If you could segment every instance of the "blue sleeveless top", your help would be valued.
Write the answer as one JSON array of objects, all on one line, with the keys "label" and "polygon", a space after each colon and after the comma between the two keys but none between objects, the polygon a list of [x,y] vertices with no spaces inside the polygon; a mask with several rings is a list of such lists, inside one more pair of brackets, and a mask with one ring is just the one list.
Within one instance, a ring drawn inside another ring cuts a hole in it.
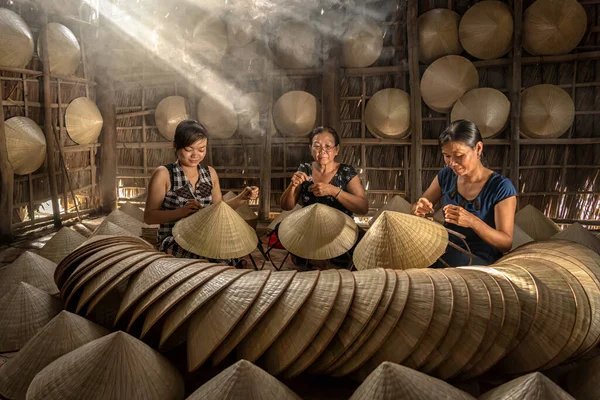
[{"label": "blue sleeveless top", "polygon": [[[457,185],[458,177],[450,167],[445,167],[437,174],[442,193],[442,207],[449,205],[457,205],[476,216],[493,228],[496,228],[494,206],[500,202],[517,194],[516,190],[511,181],[497,172],[493,172],[475,199],[467,200],[458,192]],[[501,252],[481,239],[472,229],[458,226],[450,223],[444,223],[448,228],[464,235],[472,253],[479,257],[483,261],[489,264],[494,262],[502,256]],[[449,259],[443,258],[452,266],[468,265],[468,257],[461,257],[463,254],[453,249],[457,254]],[[464,246],[461,240],[450,234],[450,240],[455,243]],[[451,258],[461,258],[466,259],[466,263],[462,260],[455,260]],[[477,265],[475,260],[472,265]]]}]

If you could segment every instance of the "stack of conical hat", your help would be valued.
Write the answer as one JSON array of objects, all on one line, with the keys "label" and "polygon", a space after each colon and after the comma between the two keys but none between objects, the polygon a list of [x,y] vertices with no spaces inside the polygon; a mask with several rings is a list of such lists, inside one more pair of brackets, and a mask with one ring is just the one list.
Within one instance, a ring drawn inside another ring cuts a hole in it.
[{"label": "stack of conical hat", "polygon": [[468,53],[475,57],[482,59],[493,59],[501,57],[511,50],[514,25],[512,14],[507,4],[499,1],[484,1],[476,4],[469,8],[460,21],[459,34],[461,44]]},{"label": "stack of conical hat", "polygon": [[376,21],[368,18],[364,18],[354,22],[346,31],[342,39],[343,66],[348,67],[367,67],[375,63],[378,59],[381,53],[383,46],[383,34],[380,27]]},{"label": "stack of conical hat", "polygon": [[549,239],[560,231],[560,228],[551,219],[547,217],[540,211],[531,205],[527,205],[516,213],[515,218],[515,224],[534,240],[544,240]]},{"label": "stack of conical hat", "polygon": [[515,379],[485,393],[478,399],[485,400],[517,399],[530,400],[539,400],[543,399],[554,400],[571,400],[575,399],[539,371]]},{"label": "stack of conical hat", "polygon": [[410,122],[410,98],[407,93],[399,89],[390,88],[381,90],[374,94],[368,102],[365,111],[365,122],[369,130],[374,136],[393,139],[400,139],[404,138],[409,134]]},{"label": "stack of conical hat", "polygon": [[551,239],[567,240],[575,242],[583,245],[591,249],[600,255],[600,240],[594,236],[591,232],[586,229],[579,223],[574,223],[564,230],[554,235]]},{"label": "stack of conical hat", "polygon": [[169,140],[173,140],[175,135],[175,131],[180,122],[189,118],[189,114],[187,110],[186,101],[184,97],[180,96],[168,96],[160,101],[155,111],[155,117],[157,128],[162,135]]},{"label": "stack of conical hat", "polygon": [[6,135],[6,142],[9,162],[15,174],[24,175],[30,174],[42,166],[46,157],[46,142],[44,134],[36,122],[26,117],[14,117],[5,121]]},{"label": "stack of conical hat", "polygon": [[14,285],[24,282],[29,284],[52,295],[60,293],[53,279],[55,269],[57,265],[53,262],[27,250],[12,263],[4,268],[0,269],[0,293],[7,293],[11,288]]},{"label": "stack of conical hat", "polygon": [[452,109],[451,116],[451,121],[462,120],[468,120],[475,123],[484,139],[492,138],[500,133],[506,125],[509,115],[511,106],[509,100],[503,93],[496,89],[490,88],[478,88],[465,93],[454,105]]},{"label": "stack of conical hat", "polygon": [[412,214],[412,205],[402,197],[398,195],[396,195],[389,200],[383,207],[378,210],[371,220],[369,220],[369,225],[373,225],[378,218],[382,213],[384,211],[392,211],[399,212],[407,214]]},{"label": "stack of conical hat", "polygon": [[100,135],[103,124],[103,118],[96,104],[90,99],[86,97],[79,97],[72,101],[67,108],[65,115],[65,126],[70,137],[76,144],[86,144],[95,143]]},{"label": "stack of conical hat", "polygon": [[[49,23],[45,28],[48,46],[49,67],[52,74],[66,76],[74,75],[78,68],[81,60],[81,49],[77,39],[71,30],[62,24],[56,23]],[[37,53],[41,56],[42,52],[42,45],[41,41],[42,35],[39,36],[37,44]]]},{"label": "stack of conical hat", "polygon": [[446,8],[438,8],[423,13],[418,19],[419,41],[419,60],[423,63],[430,63],[441,57],[448,55],[460,55],[463,49],[459,40],[459,35],[458,30],[459,26],[460,16],[455,12]]},{"label": "stack of conical hat", "polygon": [[144,222],[144,211],[140,208],[136,206],[129,202],[126,202],[126,203],[117,209],[127,214],[141,222]]},{"label": "stack of conical hat", "polygon": [[202,209],[188,217],[178,221],[173,229],[173,235],[177,243],[185,249],[201,256],[218,259],[222,259],[242,257],[252,252],[258,244],[258,239],[254,231],[226,202],[222,201]]},{"label": "stack of conical hat", "polygon": [[273,116],[274,122],[279,131],[288,136],[307,136],[317,124],[319,119],[318,112],[319,107],[317,99],[310,93],[302,91],[290,91],[281,96],[276,102],[273,108]]},{"label": "stack of conical hat", "polygon": [[520,123],[520,130],[527,136],[533,138],[557,138],[563,135],[572,126],[575,116],[575,107],[574,102],[570,95],[563,89],[556,85],[544,84],[540,84],[528,88],[522,92]]},{"label": "stack of conical hat", "polygon": [[233,105],[229,99],[221,95],[208,94],[199,101],[197,106],[198,120],[205,127],[209,137],[217,139],[227,139],[232,137],[235,133],[238,127],[238,123],[237,114]]},{"label": "stack of conical hat", "polygon": [[86,239],[83,235],[67,227],[62,227],[38,252],[38,254],[43,257],[56,263],[58,263],[67,255],[83,243]]},{"label": "stack of conical hat", "polygon": [[32,58],[34,49],[34,45],[33,36],[28,26],[22,18],[16,13],[6,8],[0,8],[0,66],[19,68],[25,68]]},{"label": "stack of conical hat", "polygon": [[302,208],[302,206],[297,204],[296,204],[293,209],[288,211],[284,210],[271,221],[271,222],[267,227],[267,229],[271,231],[275,229],[286,217],[290,215],[294,212]]}]

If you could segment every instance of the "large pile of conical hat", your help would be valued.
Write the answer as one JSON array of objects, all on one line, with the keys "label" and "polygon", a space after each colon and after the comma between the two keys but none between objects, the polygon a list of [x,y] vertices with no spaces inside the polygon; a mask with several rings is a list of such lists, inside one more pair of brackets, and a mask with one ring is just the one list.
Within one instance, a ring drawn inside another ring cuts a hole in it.
[{"label": "large pile of conical hat", "polygon": [[583,245],[600,254],[600,240],[596,237],[589,231],[583,227],[580,223],[574,223],[567,228],[553,236],[551,239],[566,240],[578,243]]},{"label": "large pile of conical hat", "polygon": [[32,33],[25,21],[16,13],[6,8],[0,8],[0,66],[19,68],[25,68],[32,58],[34,49],[34,43]]},{"label": "large pile of conical hat", "polygon": [[66,256],[82,244],[86,239],[84,236],[74,230],[67,227],[63,227],[38,251],[38,255],[43,257],[56,263],[58,263]]},{"label": "large pile of conical hat", "polygon": [[4,268],[0,269],[0,293],[7,293],[13,285],[24,282],[48,293],[52,295],[60,293],[53,278],[57,264],[27,250],[12,263]]}]

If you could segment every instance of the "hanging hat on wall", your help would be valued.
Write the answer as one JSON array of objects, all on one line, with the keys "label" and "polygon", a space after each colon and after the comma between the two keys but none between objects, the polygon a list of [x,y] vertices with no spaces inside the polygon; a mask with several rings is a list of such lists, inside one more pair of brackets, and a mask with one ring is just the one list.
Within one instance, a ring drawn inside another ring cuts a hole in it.
[{"label": "hanging hat on wall", "polygon": [[[66,76],[70,76],[75,74],[79,66],[81,58],[81,49],[77,39],[71,30],[62,24],[56,23],[49,23],[46,27],[47,31],[48,53],[51,74]],[[42,35],[38,38],[37,49],[38,55],[42,54],[41,50],[42,46],[40,39]]]},{"label": "hanging hat on wall", "polygon": [[179,123],[189,118],[189,115],[186,106],[185,98],[178,96],[168,96],[160,101],[155,111],[155,119],[157,127],[161,134],[166,138],[173,141],[175,135],[175,131]]},{"label": "hanging hat on wall", "polygon": [[44,134],[36,122],[26,117],[13,117],[5,121],[8,158],[15,174],[22,175],[26,175],[32,173],[41,167],[46,157],[46,142]]},{"label": "hanging hat on wall", "polygon": [[311,68],[317,63],[318,57],[318,52],[317,45],[319,40],[317,32],[313,28],[313,26],[303,22],[291,21],[285,21],[280,24],[276,30],[273,41],[273,53],[275,60],[280,67],[285,68]]},{"label": "hanging hat on wall", "polygon": [[316,98],[308,92],[300,91],[290,91],[281,96],[276,102],[273,108],[273,116],[274,122],[278,129],[286,136],[307,136],[314,128],[319,120],[318,109],[318,102]]},{"label": "hanging hat on wall", "polygon": [[563,135],[572,126],[575,116],[575,107],[574,102],[570,95],[563,89],[555,85],[547,84],[540,84],[528,88],[522,92],[520,123],[520,130],[527,136],[533,138],[557,138]]},{"label": "hanging hat on wall", "polygon": [[451,55],[440,58],[435,61],[427,68],[422,77],[421,82],[421,88],[423,100],[429,108],[441,113],[447,113],[453,106],[455,102],[467,92],[478,87],[479,81],[478,73],[473,63],[464,57]]},{"label": "hanging hat on wall", "polygon": [[257,39],[258,33],[258,28],[256,20],[245,14],[240,11],[240,8],[232,9],[226,17],[226,23],[228,42],[230,46],[240,48],[246,46]]},{"label": "hanging hat on wall", "polygon": [[237,114],[233,105],[225,96],[208,94],[199,101],[197,106],[198,120],[206,129],[208,136],[215,139],[227,139],[232,137],[235,133],[238,126]]},{"label": "hanging hat on wall", "polygon": [[33,36],[27,24],[17,13],[5,8],[0,8],[0,66],[18,68],[25,68],[32,58],[34,49],[34,45]]},{"label": "hanging hat on wall", "polygon": [[510,102],[506,96],[497,89],[487,88],[480,88],[471,90],[463,95],[453,106],[451,116],[451,121],[454,121],[463,119],[472,121],[479,129],[483,139],[492,138],[500,133],[504,128],[508,120],[511,106]]},{"label": "hanging hat on wall", "polygon": [[73,100],[66,109],[65,120],[65,124],[67,132],[73,141],[78,144],[86,144],[95,143],[100,135],[103,123],[103,118],[96,104],[90,99],[86,97],[80,97]]},{"label": "hanging hat on wall", "polygon": [[457,13],[446,8],[439,8],[425,12],[418,18],[419,48],[419,61],[427,64],[432,62],[441,57],[448,55],[460,55],[463,49],[459,40],[459,36],[458,32],[460,17]]},{"label": "hanging hat on wall", "polygon": [[511,11],[506,3],[498,1],[482,1],[469,8],[463,16],[460,22],[459,33],[461,44],[468,53],[475,57],[485,60],[499,58],[508,53],[511,48],[513,35],[514,23]]},{"label": "hanging hat on wall", "polygon": [[[242,136],[252,138],[260,137],[266,134],[265,129],[270,129],[271,136],[275,135],[277,131],[274,125],[272,113],[269,109],[269,96],[260,92],[252,92],[244,95],[236,102],[235,107],[237,113],[238,123],[238,133]],[[267,114],[270,126],[268,127],[260,121]]]},{"label": "hanging hat on wall", "polygon": [[192,35],[191,47],[195,54],[210,63],[218,64],[222,59],[226,52],[228,45],[228,38],[226,26],[222,19],[217,15],[209,13],[204,13],[197,22]]},{"label": "hanging hat on wall", "polygon": [[383,33],[378,23],[370,18],[364,18],[354,23],[346,30],[342,39],[343,66],[348,67],[367,67],[375,63],[378,59],[381,53],[383,46]]},{"label": "hanging hat on wall", "polygon": [[399,89],[389,88],[377,92],[371,97],[367,103],[365,111],[365,122],[370,132],[377,137],[392,139],[403,139],[409,135],[410,119],[410,96],[405,92]]},{"label": "hanging hat on wall", "polygon": [[62,227],[38,252],[39,255],[58,264],[66,256],[82,244],[86,239],[84,236],[70,228],[66,227]]},{"label": "hanging hat on wall", "polygon": [[7,293],[13,286],[23,282],[27,283],[52,295],[57,295],[59,291],[55,283],[53,278],[56,267],[55,263],[27,250],[12,263],[5,267],[0,269],[0,293]]},{"label": "hanging hat on wall", "polygon": [[523,12],[523,48],[528,52],[534,55],[558,55],[568,53],[576,47],[582,39],[587,29],[587,14],[581,3],[575,0],[537,0]]}]

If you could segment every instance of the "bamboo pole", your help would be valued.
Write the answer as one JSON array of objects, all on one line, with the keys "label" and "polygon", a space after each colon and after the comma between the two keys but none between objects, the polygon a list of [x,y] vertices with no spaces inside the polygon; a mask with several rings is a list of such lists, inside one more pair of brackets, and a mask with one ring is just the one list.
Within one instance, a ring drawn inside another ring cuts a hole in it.
[{"label": "bamboo pole", "polygon": [[340,67],[339,46],[336,40],[329,38],[328,43],[329,52],[327,58],[324,62],[322,83],[323,117],[323,125],[331,127],[339,132],[341,131],[340,112]]},{"label": "bamboo pole", "polygon": [[[261,141],[263,141],[261,166],[260,175],[260,189],[259,212],[258,214],[259,220],[266,221],[270,218],[271,205],[272,155],[272,126],[270,122],[270,111],[273,105],[273,94],[274,88],[272,76],[270,80],[267,75],[265,92],[269,94],[269,106],[263,117],[265,129],[264,128],[265,134]],[[251,174],[243,174],[250,176]]]},{"label": "bamboo pole", "polygon": [[511,102],[511,131],[510,135],[511,145],[511,161],[510,178],[517,191],[519,191],[520,136],[521,81],[521,75],[522,35],[522,24],[523,0],[514,0],[513,6],[514,24],[514,31],[513,44],[511,86],[510,98]]},{"label": "bamboo pole", "polygon": [[[12,222],[13,202],[14,180],[14,173],[8,157],[6,134],[4,119],[4,109],[0,105],[0,194],[0,242],[6,243],[13,240]],[[3,84],[0,83],[0,101],[3,97]]]},{"label": "bamboo pole", "polygon": [[98,94],[98,105],[104,121],[101,136],[100,187],[102,206],[102,210],[107,213],[113,211],[117,205],[117,131],[116,127],[115,94],[112,80],[109,76],[103,75],[99,75],[98,77],[102,84]]},{"label": "bamboo pole", "polygon": [[407,21],[408,58],[409,62],[408,67],[410,79],[411,121],[411,143],[412,157],[411,161],[412,183],[410,190],[411,199],[414,203],[422,194],[422,147],[423,143],[422,130],[422,108],[420,85],[418,29],[417,23],[418,17],[418,0],[408,0]]}]

